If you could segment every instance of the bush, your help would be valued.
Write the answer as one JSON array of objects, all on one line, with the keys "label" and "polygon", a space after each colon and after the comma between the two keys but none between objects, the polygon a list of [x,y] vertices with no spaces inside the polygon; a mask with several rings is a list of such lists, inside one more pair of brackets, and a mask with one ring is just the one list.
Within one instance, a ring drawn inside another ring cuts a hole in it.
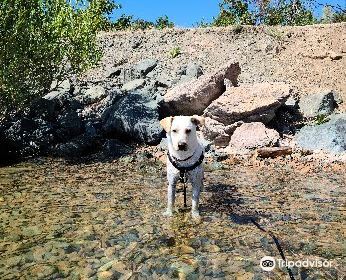
[{"label": "bush", "polygon": [[329,23],[346,22],[346,11],[341,9],[341,8],[329,6],[330,5],[325,5],[327,6],[324,6],[320,23]]},{"label": "bush", "polygon": [[158,18],[155,23],[150,21],[148,21],[141,19],[136,19],[132,16],[123,15],[115,21],[112,25],[112,27],[116,30],[123,30],[132,29],[136,30],[139,29],[143,30],[153,28],[161,29],[168,28],[172,28],[174,27],[174,23],[169,20],[167,16],[163,16]]},{"label": "bush", "polygon": [[156,20],[155,27],[159,29],[169,28],[173,28],[174,27],[174,23],[169,20],[167,15],[160,17]]},{"label": "bush", "polygon": [[213,25],[216,26],[240,25],[255,25],[255,18],[253,14],[249,9],[248,3],[246,1],[238,0],[225,0],[220,5],[220,13],[216,19],[214,19]]},{"label": "bush", "polygon": [[245,0],[224,0],[220,5],[220,13],[214,20],[213,25],[216,26],[239,25],[257,25],[261,24],[272,25],[304,25],[311,24],[315,22],[312,12],[308,9],[305,6],[300,0],[280,0],[275,2],[266,0],[252,0],[252,2]]},{"label": "bush", "polygon": [[42,96],[48,92],[53,80],[62,81],[67,75],[80,73],[95,64],[100,59],[100,52],[96,44],[96,32],[110,27],[110,22],[107,17],[117,5],[110,0],[73,1],[59,0],[2,0],[0,4],[0,86],[0,107],[2,111],[22,108],[35,99]]}]

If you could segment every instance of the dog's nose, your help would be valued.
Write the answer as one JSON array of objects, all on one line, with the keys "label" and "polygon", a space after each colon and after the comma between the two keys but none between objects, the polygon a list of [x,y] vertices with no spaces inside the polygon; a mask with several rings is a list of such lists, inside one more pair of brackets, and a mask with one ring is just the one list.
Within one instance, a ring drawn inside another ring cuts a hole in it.
[{"label": "dog's nose", "polygon": [[187,148],[187,144],[185,142],[182,142],[178,143],[178,149],[181,150],[185,151]]}]

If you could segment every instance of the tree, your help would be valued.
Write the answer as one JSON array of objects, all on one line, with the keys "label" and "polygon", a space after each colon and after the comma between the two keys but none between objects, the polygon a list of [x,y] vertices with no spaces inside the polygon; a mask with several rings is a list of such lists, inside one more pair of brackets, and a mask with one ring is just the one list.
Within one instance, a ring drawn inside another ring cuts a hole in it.
[{"label": "tree", "polygon": [[247,1],[239,0],[224,0],[220,5],[220,13],[214,21],[213,25],[217,26],[238,25],[255,25],[255,18],[249,9],[249,4]]},{"label": "tree", "polygon": [[75,0],[2,0],[0,4],[0,106],[1,112],[22,108],[35,99],[42,96],[48,92],[53,80],[62,81],[67,75],[78,74],[95,64],[100,59],[100,52],[96,43],[96,35],[99,30],[105,29],[111,24],[107,16],[118,6],[111,0],[93,0],[87,1]]},{"label": "tree", "polygon": [[302,25],[311,24],[315,22],[312,12],[307,8],[305,6],[302,0],[278,0],[274,1],[266,0],[224,0],[220,5],[220,13],[216,19],[215,19],[213,24],[217,26],[223,26],[239,24],[257,25],[261,24],[272,25]]}]

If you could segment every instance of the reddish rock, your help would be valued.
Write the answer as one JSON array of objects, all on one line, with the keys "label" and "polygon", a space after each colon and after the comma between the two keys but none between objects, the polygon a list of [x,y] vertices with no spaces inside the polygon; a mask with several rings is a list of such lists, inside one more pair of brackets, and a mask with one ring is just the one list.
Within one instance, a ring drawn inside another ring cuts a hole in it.
[{"label": "reddish rock", "polygon": [[259,121],[265,123],[269,122],[275,116],[275,112],[287,99],[290,95],[291,90],[289,85],[282,83],[258,83],[256,84],[244,84],[238,87],[231,87],[223,94],[209,105],[204,112],[204,115],[212,118],[224,124],[231,124],[237,121],[255,122]]},{"label": "reddish rock", "polygon": [[266,128],[264,124],[259,122],[255,122],[253,123],[245,123],[236,129],[231,137],[230,146],[241,150],[244,149],[253,149],[270,146],[276,146],[280,138],[279,133],[273,129]]},{"label": "reddish rock", "polygon": [[164,97],[164,100],[162,105],[165,110],[163,110],[166,115],[183,115],[202,114],[204,109],[214,100],[218,98],[225,90],[224,79],[227,79],[231,81],[233,85],[237,85],[237,78],[241,71],[238,62],[234,62],[228,64],[212,74],[203,75],[197,79],[195,79],[182,83],[168,91]]},{"label": "reddish rock", "polygon": [[231,125],[227,125],[227,126],[219,122],[208,117],[206,117],[205,120],[205,124],[202,128],[202,133],[204,138],[209,141],[213,141],[215,145],[220,147],[224,147],[228,145],[232,134],[236,128],[240,126],[243,122],[237,122]]}]

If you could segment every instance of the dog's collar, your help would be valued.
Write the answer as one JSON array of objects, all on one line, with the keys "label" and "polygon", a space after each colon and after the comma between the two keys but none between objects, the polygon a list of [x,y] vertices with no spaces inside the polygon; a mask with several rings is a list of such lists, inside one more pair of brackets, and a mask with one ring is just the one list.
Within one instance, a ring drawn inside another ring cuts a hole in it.
[{"label": "dog's collar", "polygon": [[[202,151],[200,158],[193,164],[189,166],[185,167],[179,165],[177,161],[173,160],[174,157],[171,156],[169,152],[167,154],[169,160],[174,167],[180,171],[183,172],[191,171],[192,170],[199,166],[203,161],[204,159],[204,154]],[[183,161],[185,160],[181,160],[179,161]],[[194,154],[190,157],[191,158]],[[186,160],[190,158],[185,159]]]},{"label": "dog's collar", "polygon": [[181,162],[186,161],[192,158],[195,154],[194,152],[192,155],[184,159],[179,159],[173,156],[171,156],[173,160],[174,158],[174,161]]}]

